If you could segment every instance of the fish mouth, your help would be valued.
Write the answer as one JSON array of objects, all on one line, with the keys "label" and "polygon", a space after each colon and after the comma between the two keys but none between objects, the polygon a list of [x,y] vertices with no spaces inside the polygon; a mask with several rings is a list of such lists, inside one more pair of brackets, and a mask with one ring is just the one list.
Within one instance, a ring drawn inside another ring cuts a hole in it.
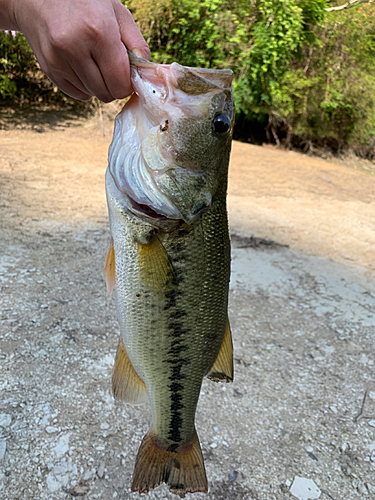
[{"label": "fish mouth", "polygon": [[131,207],[137,214],[141,213],[152,219],[154,219],[163,221],[167,221],[169,220],[173,221],[180,220],[178,219],[172,219],[158,213],[149,206],[144,204],[140,204],[138,203],[133,199],[127,195],[130,201],[131,205]]}]

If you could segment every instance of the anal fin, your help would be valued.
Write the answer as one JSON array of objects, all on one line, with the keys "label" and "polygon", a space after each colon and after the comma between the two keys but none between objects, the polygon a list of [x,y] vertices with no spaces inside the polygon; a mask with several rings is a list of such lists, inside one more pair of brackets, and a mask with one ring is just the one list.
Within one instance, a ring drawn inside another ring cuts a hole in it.
[{"label": "anal fin", "polygon": [[140,404],[147,401],[147,393],[145,384],[136,372],[128,357],[128,356],[121,337],[116,355],[114,368],[112,378],[112,390],[114,398],[129,403],[136,404]]},{"label": "anal fin", "polygon": [[105,279],[108,293],[111,295],[115,286],[116,282],[115,271],[115,255],[113,239],[111,237],[111,241],[106,255],[104,269]]},{"label": "anal fin", "polygon": [[153,431],[151,429],[145,436],[139,449],[134,470],[131,489],[140,493],[145,493],[165,482],[173,493],[181,496],[187,493],[204,492],[208,492],[208,485],[203,458],[198,437],[195,431],[192,441],[180,447],[173,451],[169,450],[159,442]]},{"label": "anal fin", "polygon": [[216,382],[222,381],[231,382],[233,381],[234,374],[233,365],[233,345],[231,332],[230,328],[229,319],[227,321],[225,333],[221,347],[217,357],[207,376],[210,379]]}]

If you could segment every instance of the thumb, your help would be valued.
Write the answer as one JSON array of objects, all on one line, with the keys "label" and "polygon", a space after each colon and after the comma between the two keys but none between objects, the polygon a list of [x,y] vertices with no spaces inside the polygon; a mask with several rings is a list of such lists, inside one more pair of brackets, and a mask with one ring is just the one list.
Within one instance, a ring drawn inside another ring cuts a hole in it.
[{"label": "thumb", "polygon": [[134,49],[129,49],[136,57],[145,59],[150,60],[150,53],[149,48],[147,53],[146,55],[146,51],[139,48],[132,48]]},{"label": "thumb", "polygon": [[129,10],[118,1],[116,1],[116,14],[120,32],[122,42],[124,43],[125,47],[135,54],[138,57],[150,60],[150,50],[146,42],[132,16]]}]

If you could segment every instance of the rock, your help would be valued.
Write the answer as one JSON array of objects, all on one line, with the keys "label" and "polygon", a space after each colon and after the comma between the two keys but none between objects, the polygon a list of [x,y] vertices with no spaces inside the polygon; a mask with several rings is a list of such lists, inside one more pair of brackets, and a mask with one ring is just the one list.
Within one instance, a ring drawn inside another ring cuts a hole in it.
[{"label": "rock", "polygon": [[55,427],[51,426],[47,426],[46,429],[45,429],[48,434],[52,434],[58,432],[59,429]]},{"label": "rock", "polygon": [[55,492],[63,487],[67,487],[70,479],[70,472],[72,472],[72,466],[63,460],[61,463],[55,465],[47,477],[47,486],[50,492]]},{"label": "rock", "polygon": [[375,420],[369,420],[368,423],[370,426],[375,427]]},{"label": "rock", "polygon": [[306,500],[315,499],[320,498],[321,492],[314,482],[313,480],[296,476],[295,475],[293,483],[290,489],[290,492],[292,495],[300,500]]},{"label": "rock", "polygon": [[85,481],[89,481],[93,476],[95,471],[93,470],[88,469],[83,476],[83,480]]},{"label": "rock", "polygon": [[0,443],[0,460],[2,460],[4,458],[6,450],[6,442],[5,440],[1,440]]},{"label": "rock", "polygon": [[110,425],[108,423],[104,422],[100,424],[100,429],[102,430],[106,430],[110,428]]},{"label": "rock", "polygon": [[54,492],[58,490],[60,488],[60,484],[58,480],[56,479],[52,473],[50,473],[47,477],[47,485],[48,489],[50,492]]},{"label": "rock", "polygon": [[229,481],[235,482],[234,481],[237,479],[238,475],[238,471],[237,471],[234,470],[229,473]]},{"label": "rock", "polygon": [[342,447],[341,445],[341,449],[342,453],[345,453],[349,448],[349,444],[347,442],[343,442]]},{"label": "rock", "polygon": [[7,428],[5,427],[9,427],[12,421],[12,419],[11,415],[7,414],[0,414],[0,427]]},{"label": "rock", "polygon": [[61,457],[68,451],[69,447],[69,434],[61,436],[53,449],[53,450],[57,457]]},{"label": "rock", "polygon": [[360,483],[357,488],[359,493],[363,495],[368,495],[368,493],[367,489],[363,483]]},{"label": "rock", "polygon": [[78,485],[68,491],[69,494],[74,497],[83,496],[84,496],[88,493],[89,489],[89,487],[87,486],[82,486]]},{"label": "rock", "polygon": [[104,476],[105,462],[103,461],[101,461],[98,468],[97,474],[100,479],[102,479]]}]

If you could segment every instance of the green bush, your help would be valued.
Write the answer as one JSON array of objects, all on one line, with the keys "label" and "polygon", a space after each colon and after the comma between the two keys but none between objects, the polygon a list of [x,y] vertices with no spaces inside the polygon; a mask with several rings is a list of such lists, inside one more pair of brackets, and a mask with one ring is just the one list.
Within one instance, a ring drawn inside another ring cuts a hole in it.
[{"label": "green bush", "polygon": [[287,132],[287,146],[292,141],[307,145],[317,143],[331,146],[340,151],[349,145],[362,155],[372,157],[374,153],[375,123],[375,110],[374,106],[375,86],[375,18],[365,6],[350,12],[332,12],[327,15],[324,25],[315,29],[316,40],[313,44],[305,45],[302,56],[295,58],[280,79],[277,90],[272,94],[273,107],[270,116],[271,122],[282,123]]},{"label": "green bush", "polygon": [[61,101],[66,102],[68,99],[60,91],[56,92],[52,83],[41,71],[35,57],[24,36],[20,33],[0,31],[0,103],[16,104],[19,105],[38,102],[48,102]]},{"label": "green bush", "polygon": [[[339,151],[349,146],[363,156],[374,157],[375,131],[375,18],[373,5],[365,5],[337,12],[326,12],[327,0],[201,0],[129,0],[124,2],[131,10],[150,47],[153,61],[163,63],[179,62],[184,65],[233,69],[235,78],[233,84],[236,110],[237,136],[247,140],[270,140],[288,147],[295,145],[309,150],[314,144],[324,145]],[[63,94],[52,93],[53,86],[41,72],[25,39],[20,33],[14,36],[0,32],[0,102],[47,101]]]},{"label": "green bush", "polygon": [[152,60],[161,63],[169,63],[176,61],[184,65],[206,67],[235,67],[248,38],[248,28],[253,22],[252,14],[247,0],[203,0],[199,2],[192,0],[140,0],[131,0],[125,3],[130,9],[142,32],[150,46],[152,55]]}]

